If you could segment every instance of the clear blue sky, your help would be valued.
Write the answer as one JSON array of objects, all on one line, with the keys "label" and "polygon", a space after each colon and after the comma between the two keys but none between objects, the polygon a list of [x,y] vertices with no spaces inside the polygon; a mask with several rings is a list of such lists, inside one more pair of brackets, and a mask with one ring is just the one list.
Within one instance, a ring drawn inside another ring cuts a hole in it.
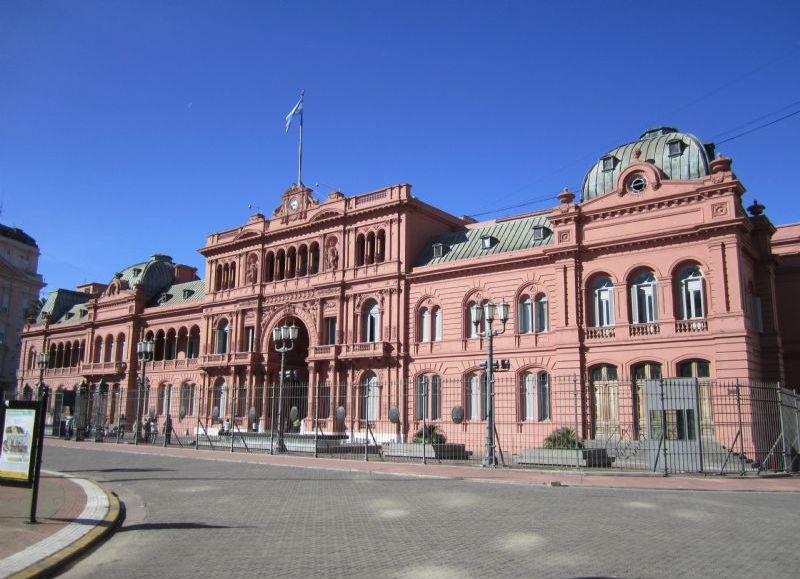
[{"label": "clear blue sky", "polygon": [[[528,2],[307,1],[96,0],[64,1],[0,0],[0,222],[20,227],[37,239],[42,252],[40,271],[51,289],[92,281],[108,282],[115,272],[156,252],[204,269],[198,252],[209,233],[245,223],[251,202],[269,215],[296,176],[297,130],[284,135],[284,118],[304,88],[306,92],[304,179],[323,199],[333,186],[349,196],[395,183],[410,182],[417,196],[456,215],[473,214],[535,200],[521,209],[498,211],[490,217],[546,207],[565,185],[577,191],[589,166],[612,147],[634,139],[647,128],[666,124],[695,134],[705,141],[720,141],[800,109],[800,2]],[[775,224],[800,221],[796,169],[800,114],[719,146],[749,190],[745,201],[760,200]]]}]

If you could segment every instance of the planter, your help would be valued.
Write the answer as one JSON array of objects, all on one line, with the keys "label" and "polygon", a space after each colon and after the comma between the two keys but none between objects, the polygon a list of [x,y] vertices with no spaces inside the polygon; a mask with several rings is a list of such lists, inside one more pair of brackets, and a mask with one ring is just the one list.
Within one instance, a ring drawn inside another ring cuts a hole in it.
[{"label": "planter", "polygon": [[525,449],[518,454],[515,460],[516,464],[530,465],[576,467],[575,466],[585,467],[608,468],[612,466],[614,459],[608,456],[606,449],[600,448],[596,449],[579,449],[577,459],[575,450],[565,449]]},{"label": "planter", "polygon": [[471,452],[467,451],[464,444],[443,443],[439,444],[405,443],[385,443],[382,447],[384,456],[395,457],[421,458],[425,457],[440,460],[465,460],[471,458]]}]

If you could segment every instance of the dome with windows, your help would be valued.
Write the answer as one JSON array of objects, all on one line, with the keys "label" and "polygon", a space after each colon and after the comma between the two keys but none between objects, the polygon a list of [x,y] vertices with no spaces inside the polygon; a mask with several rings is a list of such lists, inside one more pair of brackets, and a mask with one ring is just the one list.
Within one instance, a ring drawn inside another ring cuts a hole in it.
[{"label": "dome with windows", "polygon": [[670,127],[659,127],[645,131],[636,141],[618,147],[610,151],[595,163],[585,177],[582,188],[582,201],[587,201],[605,194],[615,189],[620,174],[631,164],[638,161],[650,162],[663,171],[667,179],[685,180],[702,178],[710,173],[709,163],[714,157],[714,144],[704,144],[695,136]]}]

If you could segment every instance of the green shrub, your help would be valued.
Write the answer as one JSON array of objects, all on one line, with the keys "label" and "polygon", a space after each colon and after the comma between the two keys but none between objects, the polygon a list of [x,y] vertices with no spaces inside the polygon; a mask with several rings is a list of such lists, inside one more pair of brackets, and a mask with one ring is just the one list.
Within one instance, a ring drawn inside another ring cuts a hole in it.
[{"label": "green shrub", "polygon": [[[545,439],[544,444],[544,448],[549,449],[576,449],[576,435],[574,430],[568,427],[562,427],[549,434]],[[581,447],[580,441],[577,444],[577,448]]]},{"label": "green shrub", "polygon": [[435,444],[441,444],[445,443],[446,439],[445,435],[439,432],[438,431],[436,425],[427,425],[415,433],[412,440],[414,443]]}]

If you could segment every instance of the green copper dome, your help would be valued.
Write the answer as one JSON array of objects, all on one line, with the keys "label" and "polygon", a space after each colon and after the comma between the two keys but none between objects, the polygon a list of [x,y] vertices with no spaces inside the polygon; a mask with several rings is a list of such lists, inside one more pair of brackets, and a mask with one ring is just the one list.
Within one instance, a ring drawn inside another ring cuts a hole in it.
[{"label": "green copper dome", "polygon": [[[639,161],[651,162],[661,169],[668,179],[685,180],[701,178],[709,174],[709,162],[713,157],[713,144],[705,145],[695,136],[670,127],[660,127],[643,132],[638,140],[615,148],[597,162],[589,171],[584,180],[582,190],[582,201],[587,201],[610,192],[616,187],[619,176],[631,163]],[[637,160],[635,155],[636,151],[641,151]]]}]

